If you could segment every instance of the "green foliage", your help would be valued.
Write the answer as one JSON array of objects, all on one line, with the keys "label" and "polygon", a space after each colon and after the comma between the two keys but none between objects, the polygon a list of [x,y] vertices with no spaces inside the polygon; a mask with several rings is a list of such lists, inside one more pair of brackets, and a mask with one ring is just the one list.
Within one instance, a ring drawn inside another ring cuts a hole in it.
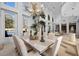
[{"label": "green foliage", "polygon": [[44,12],[41,12],[40,16],[45,19],[45,15]]},{"label": "green foliage", "polygon": [[[45,18],[45,16],[44,12],[41,12],[41,14],[39,16],[43,18],[44,20]],[[33,18],[34,20],[37,16],[35,13],[33,16]]]},{"label": "green foliage", "polygon": [[39,21],[39,23],[40,25],[45,26],[45,22],[43,21]]},{"label": "green foliage", "polygon": [[37,24],[35,23],[36,24],[32,24],[31,28],[35,31],[34,35],[38,34],[37,33]]},{"label": "green foliage", "polygon": [[14,21],[12,19],[6,18],[5,19],[5,28],[14,28],[14,27],[13,24],[14,26]]}]

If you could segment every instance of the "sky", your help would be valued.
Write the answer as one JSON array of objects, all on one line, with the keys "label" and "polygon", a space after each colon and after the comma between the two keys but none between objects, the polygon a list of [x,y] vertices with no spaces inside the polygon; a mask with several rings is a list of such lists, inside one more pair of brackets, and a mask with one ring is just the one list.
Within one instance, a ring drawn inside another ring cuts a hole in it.
[{"label": "sky", "polygon": [[[15,2],[5,2],[6,5],[11,7],[15,7]],[[7,11],[5,12],[12,16],[14,15],[14,13],[10,11]]]},{"label": "sky", "polygon": [[15,2],[5,2],[5,4],[11,7],[15,7]]}]

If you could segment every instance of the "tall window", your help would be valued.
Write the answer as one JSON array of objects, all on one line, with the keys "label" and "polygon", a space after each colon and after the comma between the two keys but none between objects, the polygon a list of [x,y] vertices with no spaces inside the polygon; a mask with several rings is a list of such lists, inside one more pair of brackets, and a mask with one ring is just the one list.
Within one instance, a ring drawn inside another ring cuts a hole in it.
[{"label": "tall window", "polygon": [[5,17],[5,28],[14,28],[14,22],[11,15],[6,14]]},{"label": "tall window", "polygon": [[50,20],[50,16],[48,14],[48,20]]},{"label": "tall window", "polygon": [[15,7],[15,2],[4,2],[4,4],[11,7]]},{"label": "tall window", "polygon": [[50,33],[50,23],[48,23],[48,33]]},{"label": "tall window", "polygon": [[15,34],[15,24],[16,26],[15,21],[16,21],[15,18],[15,13],[10,11],[5,11],[5,37],[7,37],[11,36]]},{"label": "tall window", "polygon": [[52,18],[52,22],[54,22],[53,16]]},{"label": "tall window", "polygon": [[7,29],[12,28],[14,28],[14,15],[16,14],[10,11],[5,11],[5,28],[9,28]]}]

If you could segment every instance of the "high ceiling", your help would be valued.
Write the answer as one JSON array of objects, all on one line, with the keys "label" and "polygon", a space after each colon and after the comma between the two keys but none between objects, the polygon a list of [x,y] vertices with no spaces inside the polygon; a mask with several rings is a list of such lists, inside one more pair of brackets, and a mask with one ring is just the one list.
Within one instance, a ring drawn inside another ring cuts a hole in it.
[{"label": "high ceiling", "polygon": [[[64,2],[38,2],[38,4],[42,5],[43,3],[44,8],[48,14],[52,16],[55,20],[57,22],[62,21],[66,21],[64,20],[68,21],[70,20],[68,19],[72,19],[70,21],[73,20],[77,19],[76,18],[74,15],[74,18],[71,14],[73,13],[69,13],[74,11],[71,11],[74,9],[75,14],[74,12],[75,15],[76,13],[77,15],[78,11],[79,8],[76,7],[79,7],[79,4],[79,3],[74,3],[70,2],[72,3]],[[29,5],[30,7],[30,3],[26,2],[28,3],[25,3],[28,7]],[[66,16],[66,17],[62,15],[70,15],[72,16]],[[23,4],[24,4],[24,3],[23,3]]]},{"label": "high ceiling", "polygon": [[79,16],[79,2],[67,2],[62,8],[62,16]]},{"label": "high ceiling", "polygon": [[43,3],[45,8],[47,9],[49,14],[51,14],[53,18],[57,18],[60,14],[61,16],[61,10],[63,3],[61,2],[45,2]]},{"label": "high ceiling", "polygon": [[[44,10],[45,8],[49,15],[50,13],[54,19],[55,18],[59,15],[61,14],[61,9],[64,2],[63,3],[61,2],[38,2],[38,4],[43,4],[44,8]],[[26,3],[22,3],[25,4],[26,6],[30,6],[30,2],[24,2]]]}]

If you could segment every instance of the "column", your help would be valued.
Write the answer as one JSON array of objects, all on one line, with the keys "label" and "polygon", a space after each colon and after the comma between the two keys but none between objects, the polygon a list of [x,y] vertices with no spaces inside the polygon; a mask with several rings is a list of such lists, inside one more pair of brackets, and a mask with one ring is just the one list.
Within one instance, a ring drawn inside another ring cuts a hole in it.
[{"label": "column", "polygon": [[20,1],[18,4],[18,22],[17,20],[18,28],[18,36],[24,35],[23,34],[23,22],[22,9],[22,3]]},{"label": "column", "polygon": [[[18,35],[18,21],[19,15],[18,17],[18,13],[19,12],[15,13],[14,18],[14,27],[15,25],[14,35]],[[18,10],[17,6],[18,8],[18,1],[17,3],[16,1],[15,6],[17,9]]]},{"label": "column", "polygon": [[14,20],[15,24],[14,23],[15,28],[15,32],[14,30],[15,34],[13,35],[18,35],[18,14],[15,14]]},{"label": "column", "polygon": [[54,32],[54,23],[52,21],[52,32]]},{"label": "column", "polygon": [[77,16],[76,27],[76,37],[79,38],[79,16]]},{"label": "column", "polygon": [[69,23],[67,22],[66,27],[67,35],[69,32]]},{"label": "column", "polygon": [[50,31],[52,32],[53,31],[52,20],[52,16],[50,16],[50,28],[51,26]]},{"label": "column", "polygon": [[45,30],[46,34],[46,38],[48,38],[47,33],[48,35],[48,14],[46,14],[45,21],[46,19]]},{"label": "column", "polygon": [[55,33],[56,26],[55,23],[53,23],[53,28]]},{"label": "column", "polygon": [[0,34],[4,39],[5,35],[5,15],[4,10],[1,10],[1,14],[0,21]]},{"label": "column", "polygon": [[62,30],[61,24],[59,24],[59,30],[60,34],[62,32],[61,28]]},{"label": "column", "polygon": [[26,20],[27,18],[27,24],[28,30],[27,28],[28,36],[29,38],[30,36],[30,32],[31,28],[30,28],[32,24],[33,21],[31,20],[33,20],[32,17],[33,16],[27,16]]}]

